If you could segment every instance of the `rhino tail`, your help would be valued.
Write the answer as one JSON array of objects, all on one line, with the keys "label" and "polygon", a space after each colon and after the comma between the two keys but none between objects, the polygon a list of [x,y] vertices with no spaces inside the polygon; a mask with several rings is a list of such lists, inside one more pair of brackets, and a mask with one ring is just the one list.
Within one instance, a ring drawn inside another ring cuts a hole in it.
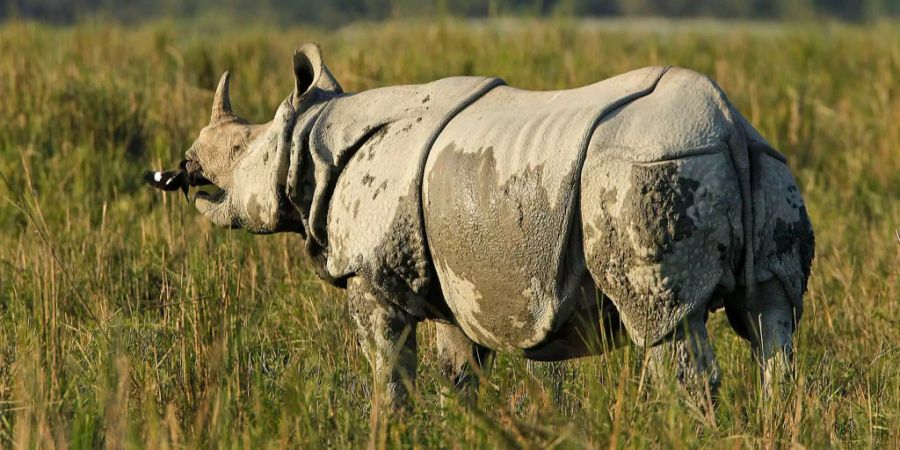
[{"label": "rhino tail", "polygon": [[723,111],[731,127],[731,132],[728,138],[728,143],[730,155],[738,180],[741,198],[741,217],[743,241],[743,277],[745,288],[745,299],[751,299],[755,290],[756,279],[755,274],[754,260],[755,247],[754,242],[755,230],[762,224],[758,224],[754,213],[757,202],[761,200],[758,183],[753,183],[753,164],[749,140],[747,136],[748,132],[744,125],[746,121],[741,117],[739,112],[722,96],[724,103]]}]

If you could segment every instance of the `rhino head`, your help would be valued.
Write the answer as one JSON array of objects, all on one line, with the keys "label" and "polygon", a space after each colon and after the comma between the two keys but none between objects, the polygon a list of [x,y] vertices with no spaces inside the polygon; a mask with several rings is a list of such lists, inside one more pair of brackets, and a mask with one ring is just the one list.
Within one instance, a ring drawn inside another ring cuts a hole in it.
[{"label": "rhino head", "polygon": [[238,116],[232,109],[229,93],[230,73],[224,73],[215,92],[209,124],[201,130],[199,136],[186,152],[180,178],[186,186],[214,185],[220,189],[211,194],[201,191],[196,193],[193,200],[196,208],[216,225],[231,228],[241,228],[253,233],[261,234],[287,231],[304,232],[301,215],[288,198],[285,190],[290,164],[291,138],[295,124],[326,100],[342,93],[342,89],[323,63],[319,49],[315,44],[305,44],[296,51],[293,58],[295,89],[279,106],[272,121],[265,124],[252,124]]}]

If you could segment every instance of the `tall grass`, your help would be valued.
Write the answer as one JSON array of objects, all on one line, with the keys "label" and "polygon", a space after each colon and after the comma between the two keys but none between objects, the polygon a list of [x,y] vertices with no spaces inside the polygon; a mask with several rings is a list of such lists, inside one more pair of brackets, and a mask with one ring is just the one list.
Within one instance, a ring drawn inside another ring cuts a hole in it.
[{"label": "tall grass", "polygon": [[[900,447],[900,296],[898,278],[900,189],[900,32],[894,23],[864,29],[841,26],[695,27],[633,31],[569,22],[492,22],[472,24],[449,22],[358,25],[336,31],[309,29],[225,30],[206,25],[157,24],[134,29],[93,24],[63,30],[27,23],[0,26],[0,446],[81,448],[270,447],[577,447]],[[433,329],[421,329],[420,370],[415,413],[403,421],[370,420],[371,374],[352,333],[341,292],[325,286],[308,269],[296,236],[259,237],[214,229],[176,194],[163,195],[142,186],[138,176],[145,167],[171,167],[207,120],[213,87],[222,70],[233,70],[232,99],[237,112],[257,122],[267,121],[292,86],[291,55],[298,42],[321,41],[327,63],[348,91],[462,74],[498,75],[517,86],[535,89],[571,88],[649,64],[680,65],[712,75],[764,135],[786,154],[803,191],[817,235],[817,254],[798,340],[799,379],[788,396],[767,401],[759,396],[747,346],[733,334],[722,314],[713,315],[710,326],[724,376],[721,400],[712,417],[681,401],[671,386],[649,386],[643,376],[644,351],[631,345],[602,357],[581,360],[561,367],[527,369],[521,358],[500,355],[476,405],[465,407],[453,396],[441,402],[442,385],[429,344]]]}]

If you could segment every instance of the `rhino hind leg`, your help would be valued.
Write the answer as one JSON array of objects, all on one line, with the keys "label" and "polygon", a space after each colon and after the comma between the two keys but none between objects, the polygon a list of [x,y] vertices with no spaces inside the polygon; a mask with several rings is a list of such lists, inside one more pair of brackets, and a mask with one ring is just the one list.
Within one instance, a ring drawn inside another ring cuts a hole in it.
[{"label": "rhino hind leg", "polygon": [[376,394],[373,408],[383,407],[388,410],[401,410],[409,406],[409,392],[414,387],[417,362],[416,321],[413,317],[395,306],[367,281],[361,277],[353,277],[348,282],[348,301],[350,314],[357,327],[358,338],[374,373]]},{"label": "rhino hind leg", "polygon": [[[757,285],[751,302],[726,302],[728,317],[734,329],[743,337],[750,341],[754,363],[758,366],[764,391],[769,394],[793,378],[793,343],[792,338],[795,324],[798,318],[796,310],[781,282],[776,277]],[[742,291],[737,291],[732,297],[742,296]]]},{"label": "rhino hind leg", "polygon": [[649,368],[654,378],[663,383],[674,378],[683,389],[687,391],[690,397],[696,400],[703,400],[705,404],[710,404],[720,385],[720,372],[713,349],[707,333],[705,311],[696,311],[686,317],[683,321],[668,338],[649,348]]},{"label": "rhino hind leg", "polygon": [[474,400],[477,390],[480,376],[490,370],[493,360],[493,351],[474,342],[464,334],[457,325],[435,322],[435,345],[438,363],[441,373],[449,383],[461,396],[465,400]]},{"label": "rhino hind leg", "polygon": [[754,185],[757,189],[754,200],[755,227],[754,258],[754,287],[749,298],[744,286],[739,285],[736,291],[724,297],[724,305],[731,325],[738,334],[750,342],[755,361],[759,366],[764,391],[769,394],[788,385],[793,376],[793,348],[792,335],[803,313],[803,296],[806,290],[814,254],[815,240],[811,224],[797,184],[787,166],[781,161],[771,156],[773,150],[758,146],[753,156]]},{"label": "rhino hind leg", "polygon": [[566,390],[566,384],[573,381],[577,377],[576,366],[566,360],[562,361],[543,361],[527,360],[526,365],[526,369],[530,376],[544,385],[548,390],[554,405],[558,407],[564,406]]},{"label": "rhino hind leg", "polygon": [[649,349],[652,364],[659,375],[670,372],[693,394],[701,394],[707,384],[713,393],[719,382],[719,374],[705,328],[705,317],[716,305],[717,293],[733,290],[735,283],[734,268],[737,264],[742,243],[740,193],[729,156],[722,152],[644,164],[612,160],[585,166],[582,184],[582,218],[584,225],[586,263],[600,291],[614,303],[629,337],[638,345]]}]

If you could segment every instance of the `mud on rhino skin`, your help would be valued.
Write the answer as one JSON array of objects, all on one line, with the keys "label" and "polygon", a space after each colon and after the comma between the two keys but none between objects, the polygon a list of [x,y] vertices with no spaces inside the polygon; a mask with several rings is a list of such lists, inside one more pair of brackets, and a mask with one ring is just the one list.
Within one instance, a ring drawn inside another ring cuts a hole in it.
[{"label": "mud on rhino skin", "polygon": [[478,343],[497,349],[520,350],[536,346],[561,325],[579,302],[587,301],[579,288],[587,275],[579,233],[571,232],[580,219],[577,209],[577,181],[594,126],[611,110],[650,93],[667,68],[655,67],[630,72],[592,85],[566,91],[530,92],[504,86],[494,89],[454,117],[439,136],[427,160],[423,184],[424,217],[429,246],[442,291],[457,322]]}]

